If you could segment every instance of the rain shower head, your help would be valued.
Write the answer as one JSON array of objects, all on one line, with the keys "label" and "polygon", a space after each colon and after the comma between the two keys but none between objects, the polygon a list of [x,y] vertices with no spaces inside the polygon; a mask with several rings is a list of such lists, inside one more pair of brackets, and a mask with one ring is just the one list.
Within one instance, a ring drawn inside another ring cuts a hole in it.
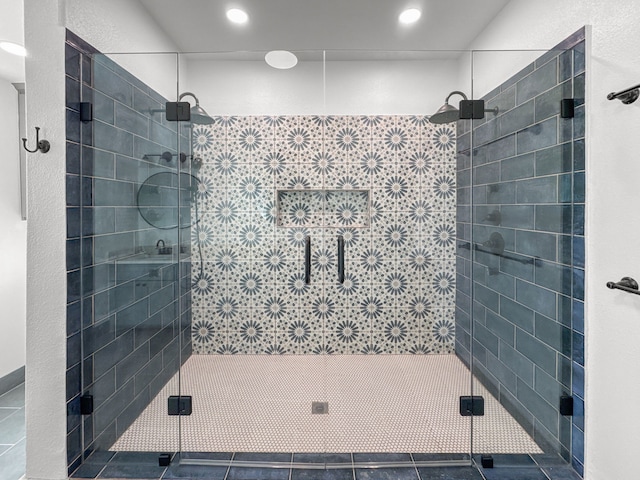
[{"label": "rain shower head", "polygon": [[434,124],[442,124],[454,122],[459,120],[459,110],[453,106],[448,103],[451,96],[455,94],[463,96],[464,101],[468,99],[466,95],[462,92],[458,91],[452,91],[446,98],[444,105],[438,109],[438,111],[429,118],[429,121]]},{"label": "rain shower head", "polygon": [[205,110],[199,105],[199,100],[193,93],[189,92],[185,92],[179,95],[179,100],[186,96],[191,96],[196,101],[195,106],[191,107],[190,111],[191,117],[191,123],[196,124],[206,125],[214,123],[213,118],[209,116]]},{"label": "rain shower head", "polygon": [[[454,95],[459,95],[463,97],[463,101],[468,101],[468,97],[461,91],[452,91],[446,98],[444,105],[438,109],[438,111],[429,117],[429,121],[433,124],[443,124],[455,122],[460,120],[460,113],[459,109],[449,104],[450,97]],[[485,112],[491,112],[495,115],[499,114],[497,107],[493,109],[484,109]],[[473,101],[469,103],[476,103]],[[471,118],[470,116],[465,118]]]}]

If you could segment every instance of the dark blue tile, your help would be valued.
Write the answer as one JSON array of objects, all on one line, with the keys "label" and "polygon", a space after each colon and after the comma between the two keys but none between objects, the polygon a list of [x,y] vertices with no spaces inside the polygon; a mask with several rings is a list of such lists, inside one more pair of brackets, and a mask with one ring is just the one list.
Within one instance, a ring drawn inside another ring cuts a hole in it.
[{"label": "dark blue tile", "polygon": [[515,133],[482,146],[473,150],[472,164],[475,166],[490,162],[491,162],[514,156],[516,153],[516,138]]},{"label": "dark blue tile", "polygon": [[516,231],[516,251],[519,253],[548,260],[555,261],[557,252],[557,236],[549,233],[532,232],[524,231]]},{"label": "dark blue tile", "polygon": [[574,205],[573,216],[573,234],[575,235],[584,236],[584,229],[585,209],[584,205]]},{"label": "dark blue tile", "polygon": [[258,479],[271,480],[289,480],[290,470],[289,468],[253,468],[231,467],[225,480],[254,480]]},{"label": "dark blue tile", "polygon": [[584,334],[584,302],[580,301],[574,299],[572,307],[572,328],[576,331]]},{"label": "dark blue tile", "polygon": [[574,471],[571,467],[567,466],[560,466],[556,467],[546,467],[542,469],[547,475],[550,480],[580,480],[583,478]]},{"label": "dark blue tile", "polygon": [[584,291],[585,273],[583,269],[573,268],[573,296],[578,300],[584,300]]},{"label": "dark blue tile", "polygon": [[140,464],[115,464],[111,462],[103,469],[98,478],[113,479],[113,478],[146,479],[160,479],[167,467],[161,467],[157,466],[157,454],[155,454],[156,460],[156,466]]},{"label": "dark blue tile", "polygon": [[80,79],[80,52],[71,45],[65,43],[65,73],[71,77],[76,79]]},{"label": "dark blue tile", "polygon": [[482,469],[482,473],[486,480],[548,480],[546,476],[542,471],[542,470],[536,467],[506,467],[504,468]]},{"label": "dark blue tile", "polygon": [[555,145],[551,147],[535,152],[535,166],[536,175],[539,176],[562,173],[571,171],[573,167],[573,157],[572,144],[570,142],[559,145]]},{"label": "dark blue tile", "polygon": [[574,426],[572,429],[572,454],[573,458],[579,462],[580,464],[584,464],[584,432],[576,427]]},{"label": "dark blue tile", "polygon": [[516,182],[516,197],[517,203],[531,203],[535,204],[546,203],[557,203],[557,193],[558,189],[557,178],[556,176],[547,176],[528,180],[521,180]]},{"label": "dark blue tile", "polygon": [[509,366],[512,371],[521,379],[531,386],[533,385],[534,371],[534,363],[519,352],[514,349],[507,346],[501,346],[499,355],[499,359],[505,364]]},{"label": "dark blue tile", "polygon": [[529,75],[525,77],[516,84],[516,103],[521,104],[534,97],[548,90],[556,85],[558,76],[557,73],[557,61],[551,61],[535,70]]},{"label": "dark blue tile", "polygon": [[572,362],[572,387],[573,393],[583,398],[584,398],[584,367],[580,365],[575,362]]},{"label": "dark blue tile", "polygon": [[507,159],[501,161],[500,180],[505,181],[527,178],[533,177],[535,172],[535,154],[533,153],[526,154]]},{"label": "dark blue tile", "polygon": [[535,229],[541,231],[570,234],[572,231],[572,209],[570,205],[536,205],[535,210]]},{"label": "dark blue tile", "polygon": [[101,55],[94,57],[93,84],[95,89],[100,91],[106,95],[128,106],[132,106],[133,100],[133,86],[121,77],[105,66],[105,57]]},{"label": "dark blue tile", "polygon": [[79,269],[81,265],[81,241],[78,237],[78,239],[67,240],[66,245],[66,270],[69,271]]},{"label": "dark blue tile", "polygon": [[[80,143],[81,139],[80,129],[81,129],[79,113],[69,109],[66,109],[66,139],[71,142]],[[33,149],[33,146],[27,145]]]},{"label": "dark blue tile", "polygon": [[85,462],[76,470],[71,474],[72,478],[96,478],[103,469],[104,469],[105,465],[89,464]]},{"label": "dark blue tile", "polygon": [[356,480],[419,480],[418,474],[415,467],[400,467],[396,468],[366,469],[355,469],[355,476]]},{"label": "dark blue tile", "polygon": [[211,460],[231,460],[233,456],[233,453],[227,452],[181,452],[180,455],[180,459],[188,459]]},{"label": "dark blue tile", "polygon": [[585,143],[584,139],[578,139],[573,142],[573,147],[574,169],[575,171],[585,170]]},{"label": "dark blue tile", "polygon": [[246,462],[244,461],[265,462],[281,462],[290,463],[292,459],[292,454],[288,453],[271,453],[249,452],[242,452],[240,453],[236,453],[233,458],[234,461],[239,461]]},{"label": "dark blue tile", "polygon": [[502,90],[505,90],[510,87],[523,78],[533,72],[535,67],[533,62],[525,67],[517,73],[511,77],[501,85]]},{"label": "dark blue tile", "polygon": [[99,149],[128,156],[133,156],[133,134],[122,129],[117,128],[97,120],[93,122],[94,128],[94,146]]},{"label": "dark blue tile", "polygon": [[344,469],[319,470],[315,469],[292,469],[291,474],[291,480],[353,480],[354,476],[352,468]]},{"label": "dark blue tile", "polygon": [[67,238],[75,238],[80,236],[81,229],[80,210],[79,208],[67,208],[66,218],[67,226]]},{"label": "dark blue tile", "polygon": [[143,115],[140,114],[134,110],[116,102],[115,107],[115,125],[116,127],[146,138],[149,136],[149,119]]},{"label": "dark blue tile", "polygon": [[500,116],[498,120],[499,126],[499,136],[507,135],[521,130],[531,125],[535,122],[535,117],[538,109],[537,105],[538,101],[537,98],[534,105],[534,101],[529,101],[511,110]]},{"label": "dark blue tile", "polygon": [[573,200],[576,203],[585,203],[585,176],[584,172],[574,173],[573,180],[574,187]]},{"label": "dark blue tile", "polygon": [[583,138],[585,135],[585,111],[584,106],[580,106],[575,108],[575,115],[573,121],[573,139]]},{"label": "dark blue tile", "polygon": [[66,170],[67,174],[80,175],[80,145],[76,143],[68,142],[66,144]]},{"label": "dark blue tile", "polygon": [[74,175],[66,175],[66,202],[67,206],[80,206],[80,194],[81,196],[80,187],[80,176]]},{"label": "dark blue tile", "polygon": [[584,431],[585,423],[585,417],[584,419],[585,411],[584,400],[580,397],[576,395],[573,395],[573,417],[572,415],[573,424],[580,430]]},{"label": "dark blue tile", "polygon": [[353,453],[353,463],[371,463],[394,462],[411,462],[411,455],[407,453],[408,454],[396,453]]},{"label": "dark blue tile", "polygon": [[188,479],[193,480],[197,479],[218,480],[224,480],[229,467],[211,466],[179,465],[171,464],[162,478],[165,479]]},{"label": "dark blue tile", "polygon": [[561,82],[570,79],[573,75],[573,54],[572,50],[567,50],[562,52],[558,58],[559,67],[558,76],[558,80]]},{"label": "dark blue tile", "polygon": [[522,331],[516,331],[516,350],[528,358],[537,366],[542,369],[550,375],[556,375],[556,352],[551,348],[547,346],[541,341],[534,337]]},{"label": "dark blue tile", "polygon": [[548,147],[557,143],[558,139],[557,117],[552,118],[536,124],[517,133],[517,139],[518,145],[517,150],[518,154],[530,152]]},{"label": "dark blue tile", "polygon": [[351,454],[347,453],[294,453],[293,457],[293,461],[299,463],[331,463],[352,464],[352,459]]},{"label": "dark blue tile", "polygon": [[585,70],[585,42],[578,43],[573,49],[574,55],[574,74],[579,74]]},{"label": "dark blue tile", "polygon": [[571,295],[572,291],[572,269],[569,267],[556,264],[555,263],[538,260],[535,266],[535,283],[550,290],[567,295]]}]

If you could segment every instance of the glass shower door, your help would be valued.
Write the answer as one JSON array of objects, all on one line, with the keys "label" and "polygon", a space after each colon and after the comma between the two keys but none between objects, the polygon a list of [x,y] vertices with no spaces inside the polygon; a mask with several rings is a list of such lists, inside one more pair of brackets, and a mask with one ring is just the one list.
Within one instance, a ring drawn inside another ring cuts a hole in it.
[{"label": "glass shower door", "polygon": [[582,421],[581,377],[583,373],[582,325],[584,262],[583,214],[584,204],[584,43],[579,40],[550,51],[473,52],[473,97],[485,100],[486,117],[475,121],[466,136],[471,162],[463,172],[470,180],[472,218],[467,226],[471,232],[472,266],[468,280],[473,287],[472,354],[476,390],[486,390],[496,406],[474,421],[474,454],[513,454],[500,462],[532,466],[564,461],[580,464]]},{"label": "glass shower door", "polygon": [[[313,156],[322,150],[320,140],[295,112],[308,96],[322,98],[322,55],[317,52],[297,52],[300,60],[296,68],[279,77],[264,61],[264,52],[181,55],[181,64],[188,74],[183,90],[192,91],[213,118],[211,123],[189,125],[192,157],[201,160],[201,168],[191,174],[197,178],[198,189],[191,204],[192,215],[198,212],[198,221],[191,229],[191,282],[192,325],[190,338],[192,353],[181,368],[181,391],[193,397],[193,415],[181,417],[181,462],[226,466],[233,457],[234,466],[267,464],[290,467],[293,454],[325,452],[325,357],[315,348],[323,343],[323,332],[319,316],[324,307],[313,302],[323,298],[322,274],[316,253],[323,243],[314,219],[320,214],[310,203],[293,225],[282,226],[277,220],[278,193],[309,194],[323,187],[307,176]],[[258,75],[264,82],[252,81]]]},{"label": "glass shower door", "polygon": [[[111,461],[105,472],[118,476],[122,452],[155,452],[138,458],[157,462],[158,452],[172,452],[178,450],[178,425],[176,417],[168,417],[166,410],[167,396],[178,395],[177,373],[180,363],[180,334],[186,326],[184,304],[186,291],[179,289],[180,261],[184,255],[180,247],[180,178],[178,174],[181,165],[179,125],[167,119],[166,102],[174,99],[177,78],[175,54],[100,54],[84,44],[78,81],[68,77],[68,91],[78,88],[75,106],[79,116],[79,142],[69,144],[80,152],[79,185],[81,198],[79,240],[83,259],[79,278],[82,300],[82,401],[93,408],[84,418],[83,441],[84,451],[95,452],[85,463]],[[162,79],[148,75],[148,71],[163,71]]]}]

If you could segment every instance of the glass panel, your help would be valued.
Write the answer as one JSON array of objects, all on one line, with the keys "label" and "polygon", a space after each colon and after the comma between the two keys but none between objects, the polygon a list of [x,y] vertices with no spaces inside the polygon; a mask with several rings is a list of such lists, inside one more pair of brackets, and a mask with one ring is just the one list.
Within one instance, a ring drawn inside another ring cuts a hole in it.
[{"label": "glass panel", "polygon": [[[319,412],[326,401],[325,360],[323,354],[323,317],[332,314],[336,306],[323,294],[323,277],[329,266],[335,275],[335,245],[331,243],[330,264],[323,262],[323,239],[302,225],[291,228],[276,227],[276,189],[320,190],[324,186],[308,176],[314,157],[322,152],[321,127],[310,115],[322,113],[322,52],[295,52],[299,62],[292,70],[277,70],[264,63],[265,52],[181,55],[181,91],[193,92],[214,120],[212,124],[190,125],[193,157],[203,161],[200,169],[192,173],[199,183],[191,213],[198,211],[198,222],[192,228],[192,330],[193,354],[185,361],[181,373],[181,390],[194,395],[194,415],[182,418],[181,462],[214,463],[227,461],[234,454],[234,462],[291,462],[292,454],[324,452],[327,415]],[[306,238],[310,236],[310,280],[305,284]]]},{"label": "glass panel", "polygon": [[[583,71],[575,66],[576,49],[548,51],[511,51],[473,52],[473,98],[485,100],[486,118],[473,121],[472,131],[467,134],[470,141],[471,164],[465,174],[473,180],[470,186],[472,217],[468,225],[473,262],[468,278],[473,291],[472,346],[474,389],[497,404],[482,417],[474,418],[474,453],[529,454],[528,462],[572,461],[572,432],[581,431],[581,420],[567,416],[564,407],[571,396],[580,409],[580,394],[574,390],[576,370],[582,371],[582,355],[574,350],[574,342],[581,339],[582,283],[584,265],[581,208],[584,164],[579,159],[583,136]],[[561,100],[576,98],[576,115],[572,118],[561,118]]]},{"label": "glass panel", "polygon": [[[116,451],[153,452],[146,456],[157,461],[158,452],[178,450],[178,419],[166,415],[167,396],[178,394],[177,375],[180,363],[180,332],[189,328],[187,313],[180,302],[179,261],[188,253],[181,248],[180,235],[190,227],[181,217],[179,207],[185,196],[183,182],[179,176],[180,148],[179,124],[166,120],[165,101],[174,100],[177,81],[176,56],[170,54],[110,55],[82,54],[79,100],[93,104],[93,120],[80,122],[78,148],[80,152],[79,181],[82,204],[79,214],[82,263],[79,275],[83,324],[82,335],[82,393],[93,397],[93,415],[84,416],[83,447],[89,456],[84,463],[93,469],[111,459]],[[107,476],[119,476],[115,459],[104,472]],[[162,78],[148,73],[162,71]]]}]

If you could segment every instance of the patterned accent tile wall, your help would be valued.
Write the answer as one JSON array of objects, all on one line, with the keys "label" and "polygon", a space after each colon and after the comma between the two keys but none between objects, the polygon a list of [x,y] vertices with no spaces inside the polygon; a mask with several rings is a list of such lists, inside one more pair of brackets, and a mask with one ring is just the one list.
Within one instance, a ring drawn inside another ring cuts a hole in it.
[{"label": "patterned accent tile wall", "polygon": [[[499,107],[498,115],[470,125],[459,123],[458,160],[458,247],[456,321],[456,353],[469,364],[473,358],[473,372],[547,452],[560,453],[581,474],[584,462],[583,440],[584,430],[584,191],[585,181],[584,30],[581,30],[485,96],[488,108]],[[575,99],[575,118],[564,118],[560,115],[561,99]],[[574,416],[560,414],[560,397],[571,394],[574,402]],[[503,239],[499,254],[495,255],[498,236]]]},{"label": "patterned accent tile wall", "polygon": [[[253,117],[218,117],[213,125],[193,128],[193,152],[203,159],[197,196],[197,226],[192,229],[193,321],[192,329],[193,351],[200,354],[285,354],[450,353],[454,351],[456,127],[431,125],[424,116],[257,116]],[[345,239],[345,283],[338,283],[337,235]],[[311,237],[310,284],[305,283],[305,237]],[[290,189],[303,191],[297,197],[290,193]],[[352,191],[353,195],[341,194],[335,190]],[[278,215],[289,223],[275,222]],[[286,211],[277,212],[277,203]]]}]

